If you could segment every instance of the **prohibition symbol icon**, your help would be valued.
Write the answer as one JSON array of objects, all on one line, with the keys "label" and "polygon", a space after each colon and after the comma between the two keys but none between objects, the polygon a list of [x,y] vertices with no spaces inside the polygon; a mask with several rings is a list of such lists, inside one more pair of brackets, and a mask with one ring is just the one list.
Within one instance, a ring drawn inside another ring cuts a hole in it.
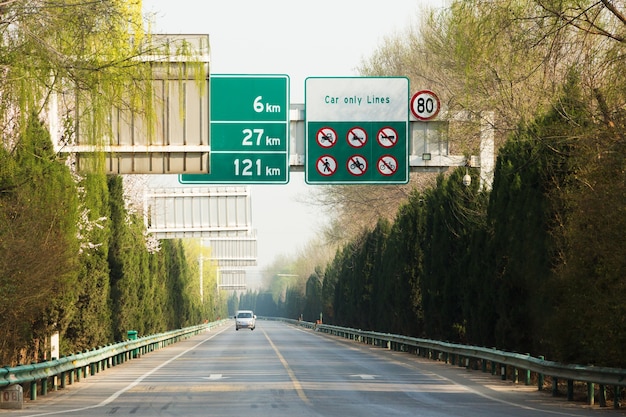
[{"label": "prohibition symbol icon", "polygon": [[384,155],[379,158],[377,165],[377,169],[380,174],[386,176],[390,176],[397,172],[398,166],[397,160],[394,156],[390,155]]},{"label": "prohibition symbol icon", "polygon": [[330,148],[336,144],[337,140],[337,135],[334,129],[328,127],[324,127],[319,129],[317,133],[316,138],[318,145],[324,148]]},{"label": "prohibition symbol icon", "polygon": [[397,143],[398,139],[398,135],[395,129],[391,127],[384,127],[378,131],[377,136],[377,140],[380,145],[385,148],[391,148]]},{"label": "prohibition symbol icon", "polygon": [[329,155],[324,155],[319,157],[316,163],[316,169],[319,174],[323,176],[330,176],[334,174],[337,170],[337,161],[333,156]]},{"label": "prohibition symbol icon", "polygon": [[349,129],[347,133],[347,140],[350,146],[357,148],[361,148],[366,144],[367,140],[367,132],[363,129],[359,127],[354,127]]},{"label": "prohibition symbol icon", "polygon": [[353,155],[348,158],[347,163],[347,168],[350,174],[356,176],[360,176],[364,174],[367,170],[367,160],[361,155]]}]

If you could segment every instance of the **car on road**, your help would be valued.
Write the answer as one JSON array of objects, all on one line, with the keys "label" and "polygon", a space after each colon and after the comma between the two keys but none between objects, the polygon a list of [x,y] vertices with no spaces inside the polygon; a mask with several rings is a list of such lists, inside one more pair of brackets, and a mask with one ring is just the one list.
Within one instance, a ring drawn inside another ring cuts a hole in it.
[{"label": "car on road", "polygon": [[235,321],[236,329],[237,331],[242,328],[248,328],[253,331],[255,328],[256,315],[254,315],[253,311],[249,310],[239,310],[234,317]]}]

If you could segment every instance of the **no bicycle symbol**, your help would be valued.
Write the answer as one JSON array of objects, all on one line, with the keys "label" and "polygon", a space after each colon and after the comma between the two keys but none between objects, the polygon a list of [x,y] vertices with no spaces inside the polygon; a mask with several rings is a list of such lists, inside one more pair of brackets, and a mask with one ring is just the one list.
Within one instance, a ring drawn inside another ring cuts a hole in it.
[{"label": "no bicycle symbol", "polygon": [[337,140],[337,135],[334,129],[328,127],[324,127],[319,129],[317,133],[316,138],[318,145],[324,148],[331,148],[336,144]]},{"label": "no bicycle symbol", "polygon": [[378,172],[382,175],[386,176],[390,176],[397,172],[398,166],[397,160],[394,156],[390,155],[384,155],[379,158],[377,166]]},{"label": "no bicycle symbol", "polygon": [[337,170],[337,161],[333,156],[329,155],[324,155],[317,159],[316,168],[319,174],[323,176],[330,176],[334,174]]}]

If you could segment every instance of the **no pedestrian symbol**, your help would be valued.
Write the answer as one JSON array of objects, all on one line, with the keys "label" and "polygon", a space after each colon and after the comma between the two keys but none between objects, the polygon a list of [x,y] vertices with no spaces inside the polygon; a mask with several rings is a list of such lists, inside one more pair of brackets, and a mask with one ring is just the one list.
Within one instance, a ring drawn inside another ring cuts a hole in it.
[{"label": "no pedestrian symbol", "polygon": [[397,142],[398,138],[398,134],[395,129],[389,127],[385,127],[380,129],[377,135],[377,140],[380,145],[385,148],[390,148],[394,146]]},{"label": "no pedestrian symbol", "polygon": [[328,127],[324,127],[318,130],[316,137],[317,142],[321,147],[326,148],[330,148],[336,144],[337,139],[337,135],[334,129]]},{"label": "no pedestrian symbol", "polygon": [[355,148],[360,148],[364,146],[367,142],[367,132],[362,128],[358,127],[354,127],[348,130],[347,136],[347,140],[350,145]]},{"label": "no pedestrian symbol", "polygon": [[329,155],[324,155],[317,159],[316,168],[319,174],[327,177],[333,175],[337,170],[337,161],[333,156]]},{"label": "no pedestrian symbol", "polygon": [[360,176],[364,174],[367,170],[367,160],[363,156],[359,155],[354,155],[349,157],[347,163],[347,168],[350,173],[355,176]]},{"label": "no pedestrian symbol", "polygon": [[384,155],[379,158],[377,165],[377,169],[380,174],[386,176],[390,176],[394,174],[398,169],[398,165],[397,161],[395,157],[391,155]]}]

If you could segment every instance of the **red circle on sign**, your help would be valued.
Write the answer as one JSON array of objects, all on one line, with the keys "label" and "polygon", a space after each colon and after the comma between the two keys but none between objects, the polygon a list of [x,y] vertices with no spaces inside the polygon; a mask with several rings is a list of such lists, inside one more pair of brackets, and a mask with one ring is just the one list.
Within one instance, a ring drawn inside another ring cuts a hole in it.
[{"label": "red circle on sign", "polygon": [[359,127],[353,127],[348,130],[346,137],[348,144],[354,148],[359,148],[363,147],[366,143],[368,138],[367,137],[367,132],[363,128]]},{"label": "red circle on sign", "polygon": [[348,158],[346,165],[349,173],[355,176],[360,176],[364,174],[367,170],[367,160],[361,155],[353,155]]},{"label": "red circle on sign", "polygon": [[323,176],[330,176],[334,174],[337,170],[337,161],[333,156],[329,155],[324,155],[319,157],[316,163],[316,169],[319,174]]},{"label": "red circle on sign", "polygon": [[424,121],[431,120],[438,115],[440,108],[440,101],[437,95],[433,92],[429,90],[422,90],[415,93],[410,100],[410,108],[414,116],[418,119]]},{"label": "red circle on sign", "polygon": [[377,140],[380,145],[385,148],[389,148],[394,147],[398,140],[398,134],[396,130],[391,127],[387,126],[380,129],[377,134]]},{"label": "red circle on sign", "polygon": [[317,133],[316,138],[318,145],[324,148],[330,148],[334,146],[337,142],[337,136],[336,131],[332,128],[328,127],[324,127],[319,129]]},{"label": "red circle on sign", "polygon": [[397,160],[394,156],[390,155],[384,155],[379,158],[377,165],[377,169],[380,174],[384,176],[390,176],[396,173],[398,169],[398,164]]}]

